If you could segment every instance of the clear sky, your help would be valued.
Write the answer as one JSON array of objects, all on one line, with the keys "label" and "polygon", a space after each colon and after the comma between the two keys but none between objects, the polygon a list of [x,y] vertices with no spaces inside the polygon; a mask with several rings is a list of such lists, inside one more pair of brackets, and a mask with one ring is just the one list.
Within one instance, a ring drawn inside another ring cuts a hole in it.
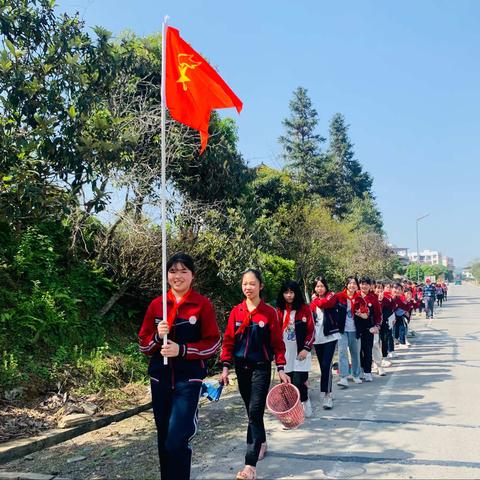
[{"label": "clear sky", "polygon": [[346,116],[357,157],[374,178],[374,192],[383,215],[386,232],[391,243],[415,250],[415,219],[427,213],[431,215],[420,222],[420,249],[429,248],[453,257],[458,268],[480,255],[479,179],[480,99],[480,1],[474,0],[356,0],[330,1],[244,0],[240,1],[164,0],[58,0],[59,11],[78,11],[88,26],[100,25],[117,34],[128,28],[140,36],[160,31],[163,15],[170,15],[170,22],[193,47],[207,57],[245,104],[241,116],[228,112],[238,121],[240,140],[239,147],[251,166],[263,162],[280,168],[278,136],[283,132],[281,122],[288,114],[288,106],[293,90],[300,85],[307,88],[320,118],[319,132],[326,136],[329,120],[336,111]]}]

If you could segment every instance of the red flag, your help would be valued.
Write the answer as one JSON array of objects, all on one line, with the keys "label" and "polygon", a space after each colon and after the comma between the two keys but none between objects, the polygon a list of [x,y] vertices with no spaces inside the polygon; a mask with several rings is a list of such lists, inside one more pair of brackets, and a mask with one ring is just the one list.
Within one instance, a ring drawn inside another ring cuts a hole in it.
[{"label": "red flag", "polygon": [[180,37],[179,30],[167,26],[166,37],[166,77],[165,82],[166,104],[172,118],[193,128],[200,131],[201,139],[201,153],[205,150],[207,143],[209,122],[211,110],[221,108],[235,107],[240,114],[243,104],[215,70],[187,43]]}]

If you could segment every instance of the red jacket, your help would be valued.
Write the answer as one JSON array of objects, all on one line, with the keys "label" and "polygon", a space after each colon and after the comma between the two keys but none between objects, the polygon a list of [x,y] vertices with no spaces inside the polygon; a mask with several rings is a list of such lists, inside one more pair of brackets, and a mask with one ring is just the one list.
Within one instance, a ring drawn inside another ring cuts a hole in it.
[{"label": "red jacket", "polygon": [[[162,303],[162,296],[155,298],[150,304],[145,315],[139,334],[140,351],[151,357],[149,369],[150,376],[155,376],[170,368],[176,370],[178,374],[175,378],[203,378],[206,374],[205,360],[213,356],[220,346],[220,335],[213,306],[209,300],[196,291],[192,291],[184,303],[179,308],[168,338],[179,344],[180,349],[178,357],[169,358],[167,366],[163,365],[163,357],[160,352],[163,340],[157,334],[157,325],[163,320]],[[172,302],[167,300],[167,313],[172,307]]]},{"label": "red jacket", "polygon": [[315,324],[317,323],[317,308],[323,310],[323,335],[328,336],[337,333],[344,329],[346,317],[346,304],[341,307],[338,298],[334,292],[327,292],[325,296],[321,298],[317,297],[313,298],[310,306]]},{"label": "red jacket", "polygon": [[328,292],[323,298],[316,297],[311,301],[310,306],[312,312],[314,312],[317,307],[321,309],[329,308],[333,308],[336,304],[338,300],[336,295],[332,292]]},{"label": "red jacket", "polygon": [[220,359],[224,366],[230,367],[236,361],[244,361],[250,363],[256,363],[269,362],[274,359],[278,369],[283,370],[286,363],[285,354],[285,348],[279,323],[276,309],[261,301],[256,309],[256,313],[253,315],[249,324],[242,333],[236,333],[243,321],[244,317],[248,312],[245,301],[233,308],[230,314],[224,336]]},{"label": "red jacket", "polygon": [[[311,309],[306,305],[302,305],[301,309],[295,312],[295,334],[298,353],[304,349],[308,351],[311,351],[314,339],[314,324]],[[285,314],[285,310],[281,310],[277,308],[277,312],[279,324],[283,337],[283,325]]]},{"label": "red jacket", "polygon": [[346,305],[348,300],[350,300],[352,304],[352,311],[354,312],[356,311],[355,304],[358,293],[359,292],[355,293],[353,297],[349,297],[345,288],[343,291],[337,293],[335,296],[338,301],[343,304]]},{"label": "red jacket", "polygon": [[368,319],[372,326],[380,326],[382,322],[382,309],[379,302],[377,297],[374,293],[370,292],[364,298],[360,293],[357,297],[355,304],[355,311],[359,308],[362,303],[368,307],[369,311],[369,317]]}]

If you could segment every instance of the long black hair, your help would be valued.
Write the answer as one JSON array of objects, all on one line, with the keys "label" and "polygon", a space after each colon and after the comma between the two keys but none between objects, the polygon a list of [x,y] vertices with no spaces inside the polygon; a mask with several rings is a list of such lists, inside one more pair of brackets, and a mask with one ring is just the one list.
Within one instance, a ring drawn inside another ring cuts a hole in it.
[{"label": "long black hair", "polygon": [[282,311],[286,309],[286,302],[283,294],[289,290],[294,292],[294,299],[292,303],[292,310],[298,311],[305,304],[305,300],[299,284],[295,281],[289,280],[283,283],[279,291],[276,304],[278,308],[282,310]]},{"label": "long black hair", "polygon": [[314,290],[314,292],[318,282],[321,282],[324,286],[326,290],[326,293],[330,292],[327,281],[325,277],[320,275],[315,278]]}]

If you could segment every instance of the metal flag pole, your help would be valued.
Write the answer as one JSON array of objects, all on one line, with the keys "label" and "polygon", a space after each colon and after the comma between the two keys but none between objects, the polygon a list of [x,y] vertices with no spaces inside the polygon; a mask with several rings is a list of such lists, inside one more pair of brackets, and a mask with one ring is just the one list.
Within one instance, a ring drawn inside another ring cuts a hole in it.
[{"label": "metal flag pole", "polygon": [[[166,126],[166,98],[165,94],[166,72],[166,30],[167,22],[169,17],[165,16],[162,25],[162,66],[161,89],[161,205],[162,225],[161,223],[162,243],[162,306],[163,312],[162,319],[167,321],[167,273],[166,269],[167,259],[167,247],[166,224],[166,151],[165,140],[166,136],[165,132]],[[163,338],[163,345],[167,346],[167,334]],[[168,358],[164,357],[164,365],[168,365]]]}]

